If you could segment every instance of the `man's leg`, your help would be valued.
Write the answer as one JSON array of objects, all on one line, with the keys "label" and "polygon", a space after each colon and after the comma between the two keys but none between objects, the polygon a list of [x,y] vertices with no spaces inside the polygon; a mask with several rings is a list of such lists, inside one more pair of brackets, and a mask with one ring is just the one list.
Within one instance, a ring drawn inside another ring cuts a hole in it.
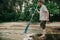
[{"label": "man's leg", "polygon": [[44,37],[46,33],[46,21],[41,21],[40,25],[43,30],[41,38],[42,37]]}]

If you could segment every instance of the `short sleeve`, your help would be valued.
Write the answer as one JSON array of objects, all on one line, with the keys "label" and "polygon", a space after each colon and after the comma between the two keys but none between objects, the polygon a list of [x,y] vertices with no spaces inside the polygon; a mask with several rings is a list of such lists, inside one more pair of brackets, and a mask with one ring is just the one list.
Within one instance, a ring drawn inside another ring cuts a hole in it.
[{"label": "short sleeve", "polygon": [[47,6],[43,6],[43,11],[48,11],[46,7]]}]

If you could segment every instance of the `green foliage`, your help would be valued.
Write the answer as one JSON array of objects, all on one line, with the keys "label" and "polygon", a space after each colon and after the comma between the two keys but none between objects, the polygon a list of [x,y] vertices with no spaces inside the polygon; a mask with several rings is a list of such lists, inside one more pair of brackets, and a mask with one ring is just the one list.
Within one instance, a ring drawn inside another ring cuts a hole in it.
[{"label": "green foliage", "polygon": [[17,21],[19,17],[18,11],[17,13],[15,7],[17,6],[16,3],[21,6],[22,4],[22,0],[0,0],[0,20],[3,21]]},{"label": "green foliage", "polygon": [[53,16],[50,16],[50,21],[60,21],[60,17],[59,19],[60,15],[59,10],[58,6],[59,7],[57,3],[52,1],[50,3],[46,3],[46,5],[48,9],[50,14],[53,14]]},{"label": "green foliage", "polygon": [[54,14],[59,14],[59,9],[57,7],[57,3],[53,2],[49,2],[51,3],[46,3],[46,5],[49,11],[49,13]]},{"label": "green foliage", "polygon": [[[0,21],[19,21],[17,20],[29,21],[30,20],[33,13],[34,13],[34,17],[33,17],[32,21],[39,21],[39,15],[35,10],[37,6],[37,4],[38,0],[32,0],[32,3],[29,3],[30,0],[0,0]],[[49,2],[45,2],[46,5],[49,11],[49,13],[54,15],[52,18],[51,16],[52,20],[58,18],[59,21],[60,19],[59,18],[60,16],[59,11],[59,7],[58,9],[59,5],[58,6],[59,2],[60,1],[55,0],[51,0],[50,4]],[[22,5],[24,1],[26,5],[23,7],[25,7],[24,12],[20,12],[22,11]],[[19,4],[20,9],[18,11],[16,8]],[[39,10],[40,8],[39,6],[37,9]],[[35,11],[35,13],[33,12]],[[17,12],[16,13],[16,11],[17,11]]]},{"label": "green foliage", "polygon": [[[39,0],[33,0],[32,3],[33,4],[31,4],[27,2],[26,3],[25,9],[23,14],[22,14],[20,15],[22,15],[21,18],[21,19],[28,21],[30,20],[33,13],[34,13],[34,17],[33,17],[32,21],[38,21],[39,20],[39,16],[37,12],[35,10],[37,6],[37,1]],[[24,15],[23,19],[22,17]]]}]

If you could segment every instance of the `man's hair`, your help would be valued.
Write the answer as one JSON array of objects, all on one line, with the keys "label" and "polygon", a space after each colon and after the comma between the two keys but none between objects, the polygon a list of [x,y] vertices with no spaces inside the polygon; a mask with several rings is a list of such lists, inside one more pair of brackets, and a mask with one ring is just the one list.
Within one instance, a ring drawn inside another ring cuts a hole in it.
[{"label": "man's hair", "polygon": [[41,0],[37,2],[43,3]]}]

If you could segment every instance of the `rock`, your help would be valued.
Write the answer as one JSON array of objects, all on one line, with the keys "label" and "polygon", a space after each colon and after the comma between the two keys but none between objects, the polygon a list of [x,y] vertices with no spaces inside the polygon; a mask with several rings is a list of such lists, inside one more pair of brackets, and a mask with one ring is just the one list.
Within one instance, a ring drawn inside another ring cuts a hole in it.
[{"label": "rock", "polygon": [[43,34],[37,34],[33,36],[32,35],[33,40],[45,40],[47,38],[45,37],[39,37]]},{"label": "rock", "polygon": [[30,34],[25,34],[25,38],[24,36],[23,40],[33,40],[32,35],[34,35],[34,33]]}]

